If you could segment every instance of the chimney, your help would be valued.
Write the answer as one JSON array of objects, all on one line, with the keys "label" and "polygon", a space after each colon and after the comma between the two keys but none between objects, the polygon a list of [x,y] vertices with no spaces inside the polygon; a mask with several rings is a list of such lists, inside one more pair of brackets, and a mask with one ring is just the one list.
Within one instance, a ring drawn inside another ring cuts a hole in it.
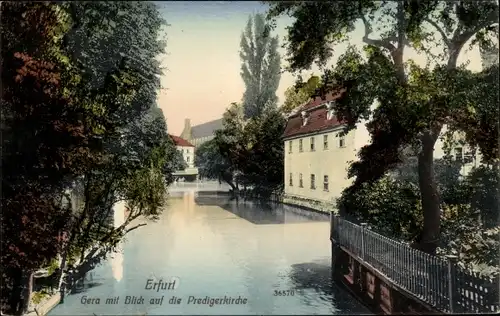
[{"label": "chimney", "polygon": [[186,117],[184,127],[186,128],[190,128],[191,126],[190,120],[191,119],[187,118]]}]

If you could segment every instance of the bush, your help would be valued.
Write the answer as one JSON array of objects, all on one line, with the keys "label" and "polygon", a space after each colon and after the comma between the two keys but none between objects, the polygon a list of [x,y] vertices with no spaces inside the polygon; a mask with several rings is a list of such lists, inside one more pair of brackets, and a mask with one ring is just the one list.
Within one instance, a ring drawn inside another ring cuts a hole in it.
[{"label": "bush", "polygon": [[499,226],[500,189],[500,176],[497,168],[491,166],[483,165],[473,169],[463,182],[467,192],[466,194],[470,199],[471,207],[476,210],[480,217],[480,219],[485,228],[493,228]]},{"label": "bush", "polygon": [[490,228],[486,228],[478,218],[478,211],[468,204],[461,205],[444,206],[443,210],[441,244],[437,251],[438,255],[442,256],[451,254],[458,256],[459,262],[464,266],[469,266],[475,268],[474,270],[490,275],[499,273],[498,263],[500,260],[500,255],[498,249],[500,249],[500,227]]},{"label": "bush", "polygon": [[[500,243],[500,228],[498,224],[499,210],[499,176],[495,168],[485,165],[475,168],[465,177],[460,176],[460,165],[446,160],[440,160],[435,163],[437,181],[442,203],[442,215],[440,244],[437,253],[442,256],[450,254],[458,255],[460,264],[475,267],[476,271],[491,275],[499,272],[498,268]],[[416,170],[411,163],[401,167],[393,173],[371,184],[366,183],[355,188],[347,188],[338,202],[340,209],[344,216],[349,214],[356,221],[369,223],[373,230],[390,238],[402,241],[414,241],[421,231],[422,223],[422,212],[420,204],[420,197],[415,175]]]},{"label": "bush", "polygon": [[36,305],[40,304],[44,298],[46,298],[49,294],[43,291],[39,291],[41,292],[34,292],[32,293],[32,297],[31,299],[33,304]]},{"label": "bush", "polygon": [[404,182],[387,176],[371,184],[365,183],[360,188],[355,191],[345,191],[337,203],[342,213],[354,216],[356,220],[369,223],[372,229],[388,237],[400,240],[411,241],[420,233],[422,225],[422,215],[420,203],[420,198],[417,187],[413,184],[409,182]]}]

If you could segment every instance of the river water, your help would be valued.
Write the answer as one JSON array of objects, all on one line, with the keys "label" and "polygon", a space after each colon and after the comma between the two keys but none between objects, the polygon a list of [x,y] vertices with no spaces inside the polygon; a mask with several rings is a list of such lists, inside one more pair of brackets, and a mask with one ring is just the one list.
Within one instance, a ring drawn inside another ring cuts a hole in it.
[{"label": "river water", "polygon": [[[287,206],[277,205],[260,205],[256,203],[230,201],[227,197],[213,193],[199,193],[192,189],[178,188],[170,190],[168,205],[158,221],[130,232],[121,246],[122,251],[98,267],[87,276],[84,286],[65,298],[65,302],[51,311],[49,315],[184,315],[265,314],[365,314],[370,313],[347,293],[331,283],[330,274],[330,250],[328,217]],[[115,214],[115,222],[123,221],[123,207],[117,207]]]}]

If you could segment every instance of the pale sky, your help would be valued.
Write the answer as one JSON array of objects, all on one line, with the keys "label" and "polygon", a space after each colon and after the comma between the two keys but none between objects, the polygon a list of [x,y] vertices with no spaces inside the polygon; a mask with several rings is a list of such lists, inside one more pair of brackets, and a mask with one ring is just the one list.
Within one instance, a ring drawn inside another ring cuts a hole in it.
[{"label": "pale sky", "polygon": [[[241,62],[239,56],[239,47],[241,34],[246,25],[249,15],[260,12],[265,13],[266,7],[258,2],[219,1],[207,2],[188,1],[170,2],[157,2],[164,17],[170,25],[167,29],[167,55],[160,58],[167,69],[162,78],[162,89],[158,98],[158,103],[166,118],[169,133],[179,136],[182,131],[185,118],[190,118],[192,126],[220,118],[230,103],[241,101],[245,88],[240,75]],[[458,62],[469,60],[471,70],[481,70],[481,63],[478,50],[469,53],[463,52]],[[295,83],[295,79],[290,73],[283,73],[277,93],[281,104],[284,98],[284,91]],[[281,45],[286,34],[284,28],[291,22],[287,17],[278,21],[278,27],[274,34],[279,36]],[[405,59],[413,59],[419,64],[425,65],[425,59],[407,48]],[[362,28],[360,23],[352,36],[351,44],[361,45]],[[335,53],[329,64],[334,65],[336,60],[346,49],[347,45],[337,45],[335,49]],[[318,68],[312,68],[316,74],[320,74]],[[312,72],[304,72],[304,79]],[[286,63],[282,57],[282,67]],[[280,51],[283,57],[285,50]]]}]

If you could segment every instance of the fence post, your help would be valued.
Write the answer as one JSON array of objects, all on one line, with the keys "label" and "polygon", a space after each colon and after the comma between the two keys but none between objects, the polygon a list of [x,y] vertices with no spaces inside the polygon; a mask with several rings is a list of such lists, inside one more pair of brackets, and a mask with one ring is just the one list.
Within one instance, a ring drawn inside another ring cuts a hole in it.
[{"label": "fence post", "polygon": [[342,265],[341,258],[341,250],[338,235],[339,237],[338,230],[339,215],[332,212],[330,214],[330,230],[331,252],[331,273],[332,281],[335,280],[338,273],[337,268]]},{"label": "fence post", "polygon": [[458,260],[458,257],[454,255],[445,255],[448,260],[448,267],[447,271],[448,277],[448,287],[449,305],[449,309],[450,313],[454,313],[454,309],[455,295],[456,291],[455,290],[455,278],[456,264]]},{"label": "fence post", "polygon": [[361,257],[365,262],[365,232],[367,225],[367,223],[361,223]]},{"label": "fence post", "polygon": [[335,224],[335,214],[332,212],[330,212],[330,240],[332,240],[334,236]]}]

